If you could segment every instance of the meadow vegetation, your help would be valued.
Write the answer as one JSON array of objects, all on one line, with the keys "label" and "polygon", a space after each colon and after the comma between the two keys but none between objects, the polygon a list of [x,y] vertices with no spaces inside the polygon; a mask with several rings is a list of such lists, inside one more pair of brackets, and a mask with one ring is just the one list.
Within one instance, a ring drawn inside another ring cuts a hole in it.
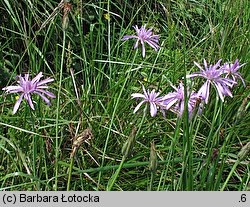
[{"label": "meadow vegetation", "polygon": [[[121,190],[125,191],[166,190],[173,191],[188,190],[229,191],[250,190],[250,167],[249,163],[250,141],[250,84],[249,62],[250,58],[250,0],[179,0],[175,1],[147,0],[102,0],[70,0],[59,1],[49,0],[1,0],[0,5],[0,89],[0,190]],[[223,93],[224,102],[212,84],[208,101],[196,100],[194,108],[202,103],[202,113],[196,108],[191,118],[189,114],[187,89],[191,89],[197,92],[206,79],[201,77],[186,78],[191,74],[200,70],[194,62],[203,67],[204,58],[212,66],[222,59],[221,65],[239,60],[240,65],[246,63],[238,70],[245,82],[245,86],[239,78],[233,88],[229,87],[233,97]],[[149,91],[159,92],[162,96],[174,91],[182,83],[184,88],[183,114],[176,114],[172,109],[164,110],[165,116],[158,110],[156,115],[149,112],[151,105],[145,103],[133,114],[135,108],[142,99],[132,98],[132,94],[143,93],[142,84]],[[48,97],[50,104],[38,94],[31,94],[34,111],[24,97],[17,111],[13,115],[13,108],[21,93],[6,93],[5,87],[18,85],[17,76],[28,74],[30,80],[41,72],[43,76],[40,81],[50,77],[46,90],[54,94]],[[141,44],[134,50],[135,39],[122,39],[127,35],[136,35],[135,24],[140,28],[144,25],[159,37],[159,48],[153,48],[145,42],[145,57],[143,57]]]}]

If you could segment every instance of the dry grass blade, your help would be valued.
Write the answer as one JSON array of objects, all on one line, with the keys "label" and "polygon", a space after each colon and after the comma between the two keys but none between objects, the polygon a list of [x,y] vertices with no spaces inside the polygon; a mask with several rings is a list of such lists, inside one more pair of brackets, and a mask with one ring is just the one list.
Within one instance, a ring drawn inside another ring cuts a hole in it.
[{"label": "dry grass blade", "polygon": [[48,23],[54,19],[54,18],[64,6],[65,2],[64,4],[64,0],[62,0],[58,5],[49,16],[44,22],[41,26],[39,30],[43,29]]},{"label": "dry grass blade", "polygon": [[73,157],[76,151],[85,140],[92,139],[93,137],[93,136],[92,132],[90,128],[86,128],[84,131],[73,139],[72,150],[71,157]]}]

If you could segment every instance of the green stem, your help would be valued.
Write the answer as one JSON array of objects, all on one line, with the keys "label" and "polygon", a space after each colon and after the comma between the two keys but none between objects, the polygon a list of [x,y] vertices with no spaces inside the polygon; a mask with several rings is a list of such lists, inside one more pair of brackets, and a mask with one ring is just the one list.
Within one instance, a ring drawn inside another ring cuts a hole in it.
[{"label": "green stem", "polygon": [[[167,172],[169,169],[169,167],[170,161],[172,165],[171,168],[171,177],[172,189],[170,190],[175,190],[174,181],[175,183],[175,174],[176,170],[175,164],[176,146],[178,142],[178,137],[180,136],[180,132],[181,120],[178,116],[176,123],[173,139],[171,143],[170,150],[167,160],[169,160],[169,164],[168,162],[166,166],[166,171],[165,175],[167,176]],[[182,158],[181,158],[179,159],[184,159]],[[172,160],[172,163],[171,161]]]},{"label": "green stem", "polygon": [[[131,67],[130,67],[123,84],[117,99],[116,98],[116,102],[114,106],[113,111],[111,118],[109,127],[107,136],[104,147],[103,152],[102,158],[101,167],[103,167],[105,158],[105,156],[108,144],[109,139],[111,134],[111,130],[113,123],[117,108],[118,108],[118,104],[121,98],[123,92],[125,88],[126,84],[129,79],[131,75],[131,72],[132,68],[137,56],[137,49],[134,57],[132,61]],[[98,186],[99,186],[101,178],[101,173],[103,172],[100,172],[98,178]]]},{"label": "green stem", "polygon": [[[36,135],[33,135],[32,141],[33,143],[32,149],[33,153],[33,158],[32,162],[33,168],[33,176],[36,177],[36,165],[37,161],[36,163],[37,153],[37,139]],[[31,110],[29,107],[30,114],[32,125],[32,131],[35,132],[35,123],[33,115]],[[36,188],[38,188],[35,190],[40,190],[40,186],[37,184]]]},{"label": "green stem", "polygon": [[222,187],[220,191],[224,191],[225,188],[229,180],[234,172],[236,168],[240,162],[240,160],[237,160],[233,166],[227,178]]},{"label": "green stem", "polygon": [[[183,147],[184,151],[183,160],[184,165],[183,172],[183,176],[184,180],[183,184],[185,185],[183,190],[192,190],[193,188],[193,174],[192,161],[193,157],[192,152],[192,137],[190,136],[189,129],[189,120],[188,101],[188,91],[186,77],[186,50],[184,47],[183,63],[184,61],[184,111],[182,115],[183,117]],[[184,46],[185,44],[185,37],[184,39]]]},{"label": "green stem", "polygon": [[123,155],[122,160],[118,168],[111,178],[109,184],[108,182],[107,191],[111,191],[114,184],[118,177],[121,170],[126,159],[125,155],[124,157]]},{"label": "green stem", "polygon": [[67,187],[67,191],[71,190],[70,189],[70,187],[72,172],[74,160],[74,156],[71,156],[71,158],[68,174],[68,178]]},{"label": "green stem", "polygon": [[[35,178],[36,174],[36,160],[37,152],[37,148],[36,144],[37,145],[35,136],[34,134],[32,140],[33,144],[32,148],[33,152],[33,163],[32,161],[33,169],[33,175]],[[32,131],[34,131],[34,120],[31,109],[28,111],[30,111],[30,115],[32,124]]]},{"label": "green stem", "polygon": [[[94,173],[102,171],[106,171],[118,169],[121,166],[119,165],[110,165],[108,166],[101,167],[95,168],[93,168],[82,170],[79,168],[73,166],[74,172],[72,172],[72,175],[78,174],[78,175],[82,173]],[[122,168],[127,168],[125,169],[140,167],[144,166],[149,165],[149,161],[143,161],[145,162],[127,163],[123,164]],[[182,162],[182,158],[178,157],[179,158],[176,158],[172,161],[175,163],[181,164]],[[159,161],[158,164],[161,165],[165,165],[169,163],[169,160],[165,160],[163,161]],[[70,164],[60,161],[59,160],[59,164],[65,166],[69,167]],[[203,161],[203,159],[201,158],[194,158],[194,161],[199,162]],[[58,177],[63,177],[69,175],[67,174],[62,174]],[[1,138],[1,134],[0,136]]]},{"label": "green stem", "polygon": [[[107,189],[109,191],[111,190],[116,180],[117,179],[121,169],[122,169],[124,163],[128,155],[126,155],[122,157],[122,160],[118,168],[115,173],[111,178],[108,184]],[[145,118],[147,111],[147,105],[144,110],[143,116],[138,129],[136,134],[138,134],[140,130],[145,119]]]},{"label": "green stem", "polygon": [[65,47],[66,37],[66,33],[63,29],[63,41],[62,54],[61,58],[60,73],[59,82],[57,98],[56,118],[56,139],[55,160],[55,181],[54,190],[57,191],[58,186],[58,166],[59,148],[59,141],[58,143],[59,135],[59,116],[60,100],[60,96],[62,85],[62,79],[63,67],[64,61]]},{"label": "green stem", "polygon": [[219,98],[217,94],[216,95],[216,99],[215,104],[212,121],[209,133],[207,140],[206,147],[207,145],[207,154],[206,152],[207,158],[206,156],[207,163],[202,173],[201,180],[201,186],[208,185],[210,185],[206,182],[208,174],[210,166],[210,164],[209,164],[212,154],[212,150],[214,142],[215,136],[213,136],[214,134],[214,128],[217,118],[218,114],[218,110]]},{"label": "green stem", "polygon": [[149,189],[147,190],[152,191],[154,178],[155,176],[155,172],[151,172],[151,176],[149,188]]}]

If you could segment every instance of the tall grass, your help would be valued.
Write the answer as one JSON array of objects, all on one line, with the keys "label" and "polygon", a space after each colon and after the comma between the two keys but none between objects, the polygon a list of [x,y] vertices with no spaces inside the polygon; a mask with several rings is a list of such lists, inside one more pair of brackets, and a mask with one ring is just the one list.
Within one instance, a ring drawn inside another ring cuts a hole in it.
[{"label": "tall grass", "polygon": [[[177,86],[181,80],[187,88],[191,81],[182,77],[197,70],[192,61],[201,63],[204,57],[212,64],[222,58],[224,62],[233,62],[237,57],[242,64],[250,61],[249,38],[250,5],[248,0],[179,1],[91,1],[71,0],[72,9],[69,13],[69,23],[67,28],[62,27],[63,10],[58,7],[58,2],[50,0],[41,1],[35,0],[26,1],[4,0],[0,3],[1,16],[0,63],[0,88],[15,84],[15,77],[20,74],[29,73],[33,77],[41,70],[46,77],[52,77],[56,80],[50,85],[50,91],[57,95],[57,99],[52,101],[52,106],[48,107],[40,98],[33,96],[36,110],[32,111],[24,100],[16,114],[12,116],[12,111],[15,101],[15,94],[7,95],[2,91],[0,97],[1,110],[0,123],[0,190],[193,190],[249,190],[249,155],[239,161],[237,155],[249,140],[250,131],[249,126],[249,63],[239,70],[246,81],[246,89],[241,84],[233,89],[234,98],[226,97],[225,102],[221,102],[214,91],[201,115],[197,115],[190,122],[186,112],[182,118],[177,118],[173,112],[167,112],[165,119],[160,113],[155,117],[150,117],[147,109],[132,114],[137,102],[131,99],[131,93],[141,92],[141,84],[150,89],[154,88],[164,94],[172,91],[171,85]],[[154,34],[160,34],[161,49],[157,52],[146,46],[146,57],[142,58],[141,49],[133,50],[134,41],[120,41],[125,34],[134,34],[133,25],[153,27]],[[90,128],[93,134],[93,139],[88,139],[79,146],[72,160],[72,143],[86,128]],[[131,135],[136,127],[135,142],[131,155],[124,157],[121,149]],[[149,169],[150,145],[154,141],[158,164],[154,173]],[[193,86],[196,91],[201,84],[198,79]]]}]

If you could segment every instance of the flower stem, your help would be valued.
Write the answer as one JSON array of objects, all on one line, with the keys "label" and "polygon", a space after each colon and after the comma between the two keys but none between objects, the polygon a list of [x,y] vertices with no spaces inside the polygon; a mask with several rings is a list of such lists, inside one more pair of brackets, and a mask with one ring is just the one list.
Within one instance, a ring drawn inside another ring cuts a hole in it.
[{"label": "flower stem", "polygon": [[54,190],[57,191],[58,186],[58,166],[59,148],[59,141],[58,143],[59,135],[59,116],[60,100],[60,96],[62,85],[62,75],[63,71],[64,57],[65,51],[66,33],[64,29],[63,32],[63,41],[62,54],[61,58],[60,73],[59,82],[57,98],[56,118],[56,138],[55,145],[56,143],[55,156],[55,179]]},{"label": "flower stem", "polygon": [[71,156],[70,164],[68,174],[67,190],[68,192],[70,190],[70,186],[72,173],[73,166],[74,160],[74,156]]},{"label": "flower stem", "polygon": [[228,176],[221,189],[220,190],[220,191],[224,191],[225,188],[229,180],[234,172],[236,168],[240,162],[240,160],[237,160],[233,166]]},{"label": "flower stem", "polygon": [[[110,124],[108,130],[108,132],[104,146],[102,158],[101,165],[101,167],[103,167],[105,159],[106,150],[107,150],[108,143],[111,133],[111,127],[112,127],[118,105],[121,100],[121,97],[126,85],[128,80],[130,79],[131,75],[131,71],[137,56],[137,49],[136,52],[131,64],[131,66],[128,71],[125,78],[122,86],[119,93],[114,106],[112,115],[110,120]],[[98,178],[98,186],[99,186],[101,178],[102,172],[100,171]]]},{"label": "flower stem", "polygon": [[119,175],[120,172],[126,159],[125,155],[124,157],[123,155],[122,160],[118,168],[111,178],[109,184],[108,182],[107,191],[111,191],[112,188]]},{"label": "flower stem", "polygon": [[147,190],[152,191],[154,178],[155,176],[155,172],[151,172],[151,177],[149,187],[149,189]]},{"label": "flower stem", "polygon": [[[33,167],[32,165],[33,171],[33,177],[34,177],[38,176],[36,174],[36,165],[37,161],[36,163],[37,153],[37,136],[34,134],[32,137],[32,143],[33,143],[32,147],[33,155],[32,163]],[[31,110],[30,107],[26,106],[26,108],[29,108],[30,115],[32,126],[32,131],[35,132],[35,120]],[[40,187],[39,182],[37,182],[32,179],[33,180],[31,181],[36,183],[36,189],[34,190],[40,190]]]},{"label": "flower stem", "polygon": [[[107,189],[109,191],[111,191],[112,188],[119,175],[120,172],[126,159],[129,155],[127,154],[123,156],[122,159],[122,160],[118,168],[115,173],[116,174],[113,174],[108,184]],[[147,111],[147,105],[144,110],[143,116],[139,126],[139,128],[137,132],[134,136],[135,136],[135,140],[136,139],[136,135],[140,130],[143,123],[144,122]],[[131,149],[128,151],[132,151]]]}]

